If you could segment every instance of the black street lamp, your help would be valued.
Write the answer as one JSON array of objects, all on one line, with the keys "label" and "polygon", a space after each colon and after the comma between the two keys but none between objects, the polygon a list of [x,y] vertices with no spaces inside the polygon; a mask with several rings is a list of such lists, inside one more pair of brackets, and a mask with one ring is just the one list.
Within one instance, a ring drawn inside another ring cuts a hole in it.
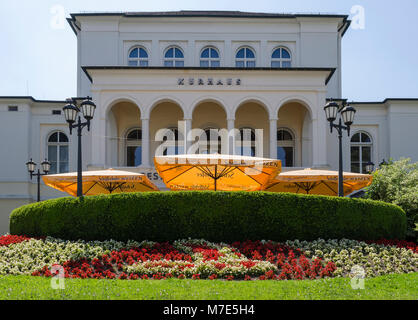
[{"label": "black street lamp", "polygon": [[30,174],[31,181],[34,175],[37,177],[37,202],[41,201],[40,200],[40,177],[44,175],[47,175],[50,170],[51,165],[50,162],[45,159],[41,164],[43,171],[43,173],[41,173],[38,167],[37,173],[34,173],[35,170],[37,165],[31,158],[30,161],[26,163],[27,168]]},{"label": "black street lamp", "polygon": [[[82,129],[87,126],[88,131],[90,131],[90,121],[93,119],[96,106],[91,100],[91,97],[87,97],[81,104],[79,109],[76,104],[76,101],[72,99],[67,99],[68,104],[63,107],[64,115],[67,122],[69,124],[70,134],[72,134],[72,129],[77,127],[78,143],[78,150],[77,173],[77,197],[83,197],[82,184],[82,154],[81,141]],[[83,115],[87,122],[81,122],[81,116],[79,115],[80,109]]]},{"label": "black street lamp", "polygon": [[369,161],[370,162],[366,163],[365,167],[366,173],[367,171],[370,175],[373,172],[375,164],[373,162]]},{"label": "black street lamp", "polygon": [[[324,107],[326,118],[330,123],[330,130],[332,134],[333,128],[337,129],[339,141],[339,167],[338,190],[338,197],[344,197],[343,184],[343,169],[342,146],[342,136],[343,130],[347,130],[348,136],[350,136],[350,126],[352,125],[356,111],[353,107],[343,104],[342,108],[335,102],[331,101]],[[340,113],[339,122],[338,124],[334,124],[334,122],[337,118],[339,112]],[[345,126],[341,123],[344,122]]]}]

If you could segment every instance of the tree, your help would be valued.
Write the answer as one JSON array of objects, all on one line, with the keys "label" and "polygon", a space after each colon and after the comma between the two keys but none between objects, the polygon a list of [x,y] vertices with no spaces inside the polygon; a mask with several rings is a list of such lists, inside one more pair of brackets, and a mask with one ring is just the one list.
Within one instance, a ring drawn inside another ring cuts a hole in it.
[{"label": "tree", "polygon": [[406,213],[408,222],[407,233],[408,238],[417,239],[418,198],[418,162],[412,163],[410,158],[402,158],[398,161],[393,161],[391,160],[387,163],[382,163],[378,169],[373,174],[373,183],[367,188],[366,197],[375,200],[379,200],[395,204],[401,207]]}]

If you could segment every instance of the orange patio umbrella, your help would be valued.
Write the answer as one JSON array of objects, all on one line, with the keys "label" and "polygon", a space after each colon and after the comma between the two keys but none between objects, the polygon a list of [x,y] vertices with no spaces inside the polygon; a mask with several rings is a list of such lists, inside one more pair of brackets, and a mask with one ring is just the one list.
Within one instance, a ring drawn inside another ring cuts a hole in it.
[{"label": "orange patio umbrella", "polygon": [[[83,191],[84,195],[94,195],[127,192],[135,192],[156,191],[160,190],[143,174],[111,169],[95,171],[87,171],[82,174]],[[69,173],[50,175],[46,175],[42,177],[46,185],[64,192],[66,192],[73,196],[77,196],[77,172]]]},{"label": "orange patio umbrella", "polygon": [[261,190],[281,171],[281,161],[277,160],[253,157],[215,154],[190,154],[188,155],[158,156],[154,158],[155,167],[167,187],[172,190],[188,190],[241,191],[252,191]]},{"label": "orange patio umbrella", "polygon": [[[278,192],[284,192],[310,194],[336,196],[338,195],[338,172],[336,171],[319,170],[311,169],[305,169],[280,173],[265,189],[265,191]],[[372,175],[344,172],[343,176],[344,196],[348,195],[355,191],[366,187],[370,185],[372,181]]]}]

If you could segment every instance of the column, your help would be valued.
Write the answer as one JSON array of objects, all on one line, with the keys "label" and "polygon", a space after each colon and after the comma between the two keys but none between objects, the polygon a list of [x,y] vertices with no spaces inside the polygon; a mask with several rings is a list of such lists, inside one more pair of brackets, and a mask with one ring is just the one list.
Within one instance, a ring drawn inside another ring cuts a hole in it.
[{"label": "column", "polygon": [[190,131],[192,128],[192,119],[190,118],[185,118],[183,119],[184,123],[184,154],[188,154],[188,151],[191,145],[191,141],[188,139],[188,135]]},{"label": "column", "polygon": [[[91,162],[90,164],[86,157],[83,153],[83,169],[85,169],[87,165],[90,165],[100,167],[104,167],[106,160],[105,146],[106,142],[106,127],[106,120],[100,117],[99,119],[94,118],[91,122]],[[73,141],[77,141],[76,138],[77,134],[77,130],[73,128]],[[82,133],[84,137],[90,135],[85,128]],[[82,139],[82,143],[87,144],[87,139]],[[86,151],[83,144],[82,151]]]},{"label": "column", "polygon": [[327,158],[327,151],[326,120],[324,115],[324,119],[317,118],[312,120],[312,129],[313,133],[312,146],[313,153],[312,157],[313,163],[313,167],[318,168],[328,167]]},{"label": "column", "polygon": [[149,119],[145,118],[143,118],[142,120],[141,118],[142,124],[142,161],[141,166],[146,168],[150,167],[149,159],[150,157],[150,147],[149,126]]},{"label": "column", "polygon": [[277,159],[277,123],[278,119],[276,118],[272,118],[274,119],[270,119],[270,126],[269,130],[270,134],[270,142],[269,146],[270,152],[270,158],[273,159]]},{"label": "column", "polygon": [[[91,130],[90,134],[85,128],[82,133],[82,143],[83,171],[89,165],[100,168],[104,168],[106,161],[106,124],[107,118],[105,113],[101,104],[101,97],[97,91],[92,90],[92,99],[96,104],[97,108],[95,117],[91,120]],[[77,137],[77,130],[73,128],[73,140],[71,140],[75,142],[75,147],[74,151],[76,152],[77,144],[76,145]],[[89,146],[88,139],[83,138],[88,136],[91,144],[91,153],[87,151],[85,146]],[[91,155],[91,159],[89,162],[87,159],[90,153]]]},{"label": "column", "polygon": [[227,119],[228,138],[228,142],[229,154],[232,155],[234,154],[235,148],[235,118],[229,118],[231,119]]},{"label": "column", "polygon": [[[318,168],[324,168],[328,167],[327,150],[327,133],[329,129],[329,125],[327,120],[323,111],[323,106],[326,102],[326,94],[325,90],[317,94],[317,102],[316,106],[312,106],[313,111],[312,120],[312,131],[313,135],[312,140],[312,166]],[[338,147],[338,145],[335,146]]]}]

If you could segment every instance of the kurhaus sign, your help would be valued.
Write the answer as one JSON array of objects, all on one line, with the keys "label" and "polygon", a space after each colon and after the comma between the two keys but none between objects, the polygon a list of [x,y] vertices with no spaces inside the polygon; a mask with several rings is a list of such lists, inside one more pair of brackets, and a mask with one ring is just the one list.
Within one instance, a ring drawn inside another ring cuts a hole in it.
[{"label": "kurhaus sign", "polygon": [[177,84],[180,85],[216,85],[221,86],[225,85],[229,86],[236,85],[241,85],[241,79],[239,78],[234,78],[236,79],[231,78],[221,79],[222,78],[217,79],[209,77],[207,78],[178,78],[177,80]]}]

